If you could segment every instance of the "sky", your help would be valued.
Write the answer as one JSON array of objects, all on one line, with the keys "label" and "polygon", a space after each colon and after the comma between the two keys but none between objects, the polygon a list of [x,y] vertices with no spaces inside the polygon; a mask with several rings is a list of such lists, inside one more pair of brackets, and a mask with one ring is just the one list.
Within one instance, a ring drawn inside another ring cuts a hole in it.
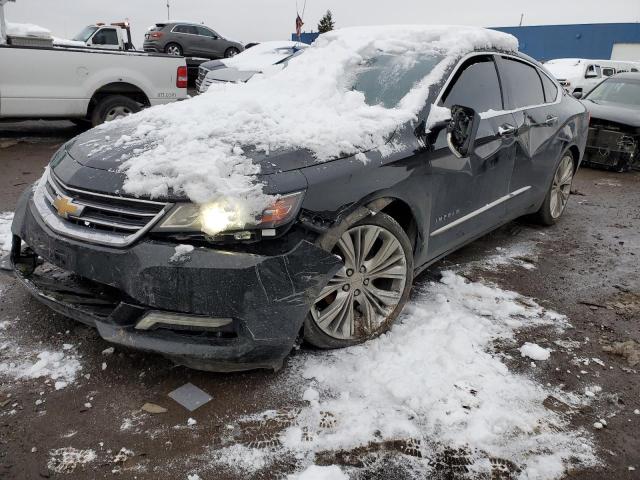
[{"label": "sky", "polygon": [[[547,0],[457,0],[453,1],[413,0],[307,0],[304,15],[305,31],[317,30],[317,24],[326,9],[331,9],[337,27],[383,24],[458,24],[484,26],[510,26],[519,24],[521,14],[525,14],[523,25],[579,23],[640,22],[640,0],[577,0],[569,1]],[[113,22],[127,19],[131,22],[134,44],[141,48],[143,36],[148,27],[158,21],[167,21],[167,0],[17,0],[4,8],[8,22],[33,23],[49,29],[56,37],[71,38],[86,25],[97,22]],[[296,12],[296,0],[170,0],[171,19],[203,22],[228,38],[246,43],[258,41],[289,39],[294,27]],[[298,8],[302,14],[305,0],[298,0]]]}]

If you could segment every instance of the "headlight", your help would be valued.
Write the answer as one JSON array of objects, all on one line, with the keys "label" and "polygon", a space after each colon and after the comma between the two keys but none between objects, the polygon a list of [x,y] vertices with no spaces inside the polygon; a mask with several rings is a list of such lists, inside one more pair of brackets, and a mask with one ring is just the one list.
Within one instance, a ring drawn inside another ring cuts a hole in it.
[{"label": "headlight", "polygon": [[156,231],[173,232],[201,232],[208,235],[214,236],[223,232],[252,229],[273,229],[286,224],[294,219],[302,203],[304,192],[297,192],[281,196],[258,216],[250,221],[246,221],[248,215],[242,205],[222,201],[199,205],[195,204],[180,204],[175,206],[156,228]]}]

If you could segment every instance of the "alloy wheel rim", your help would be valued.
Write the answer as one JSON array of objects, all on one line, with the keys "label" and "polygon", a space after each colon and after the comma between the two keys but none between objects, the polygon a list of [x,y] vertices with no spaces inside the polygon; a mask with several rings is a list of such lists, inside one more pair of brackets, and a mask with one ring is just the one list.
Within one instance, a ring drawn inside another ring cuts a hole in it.
[{"label": "alloy wheel rim", "polygon": [[561,161],[554,176],[551,192],[550,203],[550,210],[551,216],[555,219],[559,218],[562,214],[568,201],[570,193],[572,181],[574,175],[572,158],[566,155]]},{"label": "alloy wheel rim", "polygon": [[123,106],[119,106],[113,108],[109,110],[105,116],[105,122],[111,121],[120,118],[125,117],[133,113],[129,108]]},{"label": "alloy wheel rim", "polygon": [[311,314],[317,326],[326,334],[334,338],[348,340],[367,338],[380,329],[399,303],[405,287],[407,274],[407,260],[403,249],[397,238],[387,230],[375,225],[364,225],[351,228],[341,236],[333,252],[342,258],[345,264],[321,292],[311,309]]},{"label": "alloy wheel rim", "polygon": [[168,54],[173,55],[179,56],[180,54],[180,49],[176,46],[170,46],[169,48],[168,46],[167,52]]}]

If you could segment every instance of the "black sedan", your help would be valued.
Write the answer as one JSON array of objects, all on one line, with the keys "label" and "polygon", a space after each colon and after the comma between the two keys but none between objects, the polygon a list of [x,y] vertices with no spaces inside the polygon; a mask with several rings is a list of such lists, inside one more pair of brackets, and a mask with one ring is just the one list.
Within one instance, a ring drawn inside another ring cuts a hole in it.
[{"label": "black sedan", "polygon": [[606,79],[593,89],[582,101],[591,115],[591,119],[585,160],[588,164],[607,168],[622,172],[634,168],[640,168],[640,73],[622,73]]},{"label": "black sedan", "polygon": [[[344,42],[339,32],[326,34],[295,63],[273,78],[228,87],[216,97],[204,94],[170,109],[152,111],[86,132],[59,149],[40,183],[24,192],[14,215],[11,260],[18,278],[37,298],[59,312],[96,327],[103,338],[117,344],[160,353],[179,363],[196,368],[227,371],[254,368],[278,368],[299,339],[321,348],[339,348],[361,343],[388,331],[405,306],[415,276],[445,255],[515,218],[528,214],[547,226],[557,222],[565,210],[575,172],[581,163],[587,138],[588,118],[584,105],[566,93],[540,64],[515,50],[516,40],[491,31],[463,29],[452,38],[450,28],[409,27],[389,31],[383,41],[368,41],[369,30],[355,29]],[[231,196],[246,187],[248,203],[266,192],[273,203],[242,223],[234,220],[242,208],[232,211],[218,203],[200,203],[192,198],[208,189],[192,187],[190,197],[174,185],[182,178],[200,182],[215,155],[231,172],[211,180]],[[322,161],[308,148],[295,148],[310,136],[348,134],[331,128],[355,110],[362,111],[361,122],[372,131],[330,151],[344,152]],[[150,195],[136,194],[127,189],[133,173],[120,167],[124,158],[138,158],[146,148],[162,154],[143,166],[164,171],[166,178],[137,167],[136,187],[159,180]],[[303,108],[308,101],[320,109],[333,101],[340,113],[328,122],[317,116],[294,132],[285,127],[292,116],[303,120],[314,113]],[[263,106],[275,97],[274,110],[289,99],[302,107],[269,117]],[[260,167],[253,181],[238,183],[238,164]],[[407,104],[418,106],[404,122],[392,125],[384,117],[399,118]],[[253,138],[279,142],[289,148],[245,145]],[[200,104],[209,108],[201,118],[192,119]],[[329,92],[320,102],[313,98],[322,87]],[[401,48],[422,49],[411,59]],[[364,46],[355,54],[349,52],[355,40]],[[296,84],[301,87],[281,93],[276,89]],[[171,124],[170,113],[185,112]],[[137,134],[143,144],[126,143]],[[315,75],[312,68],[321,68],[324,75]],[[375,129],[386,121],[390,129]],[[396,43],[394,35],[406,35]]]}]

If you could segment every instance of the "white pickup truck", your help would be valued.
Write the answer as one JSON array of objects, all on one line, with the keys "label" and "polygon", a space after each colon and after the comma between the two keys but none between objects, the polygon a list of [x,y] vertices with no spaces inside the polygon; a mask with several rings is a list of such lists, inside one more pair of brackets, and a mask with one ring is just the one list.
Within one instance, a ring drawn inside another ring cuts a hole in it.
[{"label": "white pickup truck", "polygon": [[46,46],[29,46],[28,35],[0,38],[0,119],[69,119],[77,121],[88,121],[95,125],[138,111],[143,108],[176,101],[187,97],[187,66],[184,58],[160,54],[153,54],[131,51],[114,51],[83,47],[53,45],[52,41]]}]

